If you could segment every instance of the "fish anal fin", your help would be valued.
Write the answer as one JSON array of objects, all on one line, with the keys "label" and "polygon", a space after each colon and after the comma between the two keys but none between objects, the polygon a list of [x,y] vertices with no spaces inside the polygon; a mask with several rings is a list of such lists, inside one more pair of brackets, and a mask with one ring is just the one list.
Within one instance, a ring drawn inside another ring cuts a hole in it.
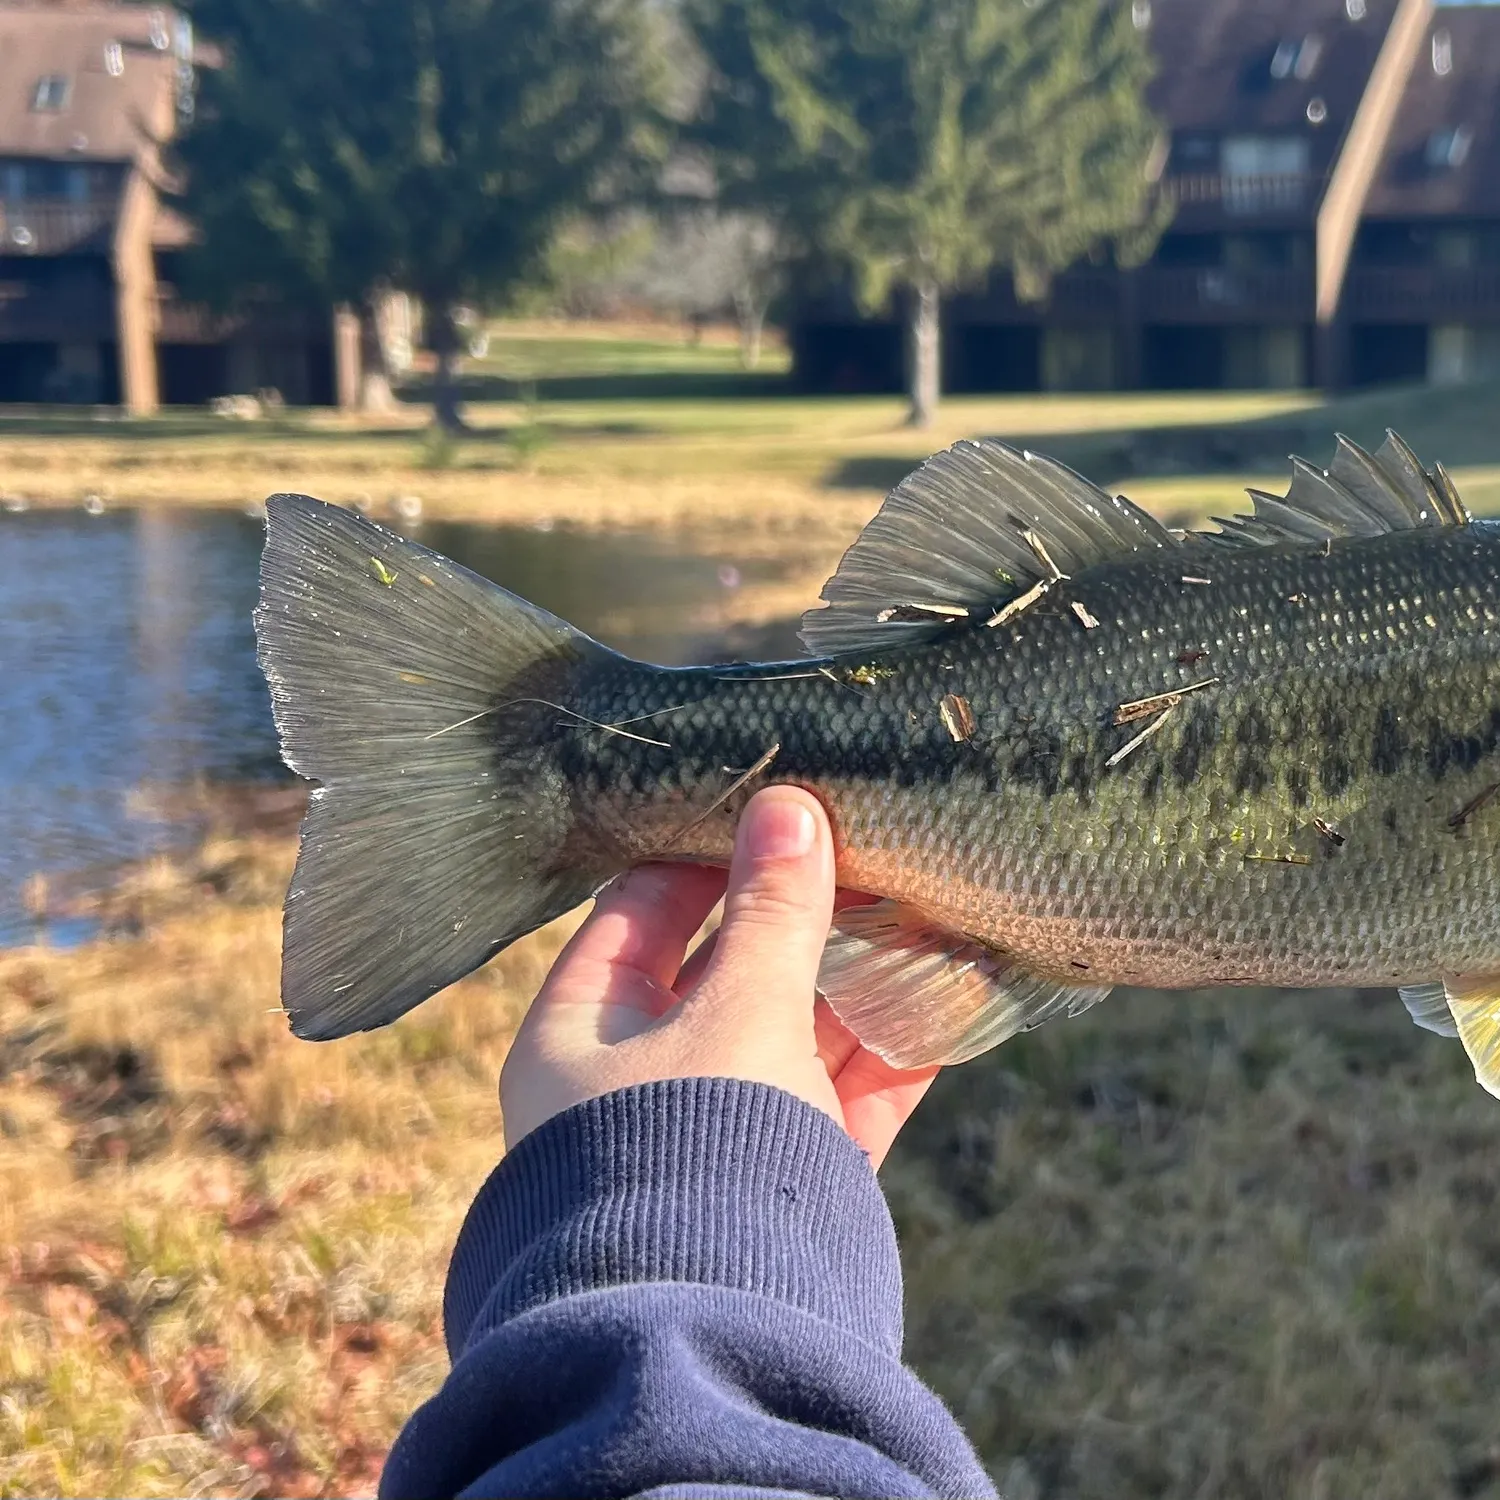
[{"label": "fish anal fin", "polygon": [[1444,982],[1448,1003],[1459,1036],[1474,1067],[1477,1080],[1490,1093],[1500,1098],[1500,974],[1449,979]]},{"label": "fish anal fin", "polygon": [[1459,1033],[1449,1006],[1446,988],[1441,981],[1400,987],[1399,994],[1412,1019],[1418,1026],[1445,1037],[1457,1038]]},{"label": "fish anal fin", "polygon": [[840,911],[824,952],[818,985],[835,1012],[864,1045],[893,1066],[904,1069],[963,1062],[1055,1016],[1077,1014],[1103,999],[1111,987],[1068,984],[1034,975],[1004,954],[938,925],[917,909],[888,900]]}]

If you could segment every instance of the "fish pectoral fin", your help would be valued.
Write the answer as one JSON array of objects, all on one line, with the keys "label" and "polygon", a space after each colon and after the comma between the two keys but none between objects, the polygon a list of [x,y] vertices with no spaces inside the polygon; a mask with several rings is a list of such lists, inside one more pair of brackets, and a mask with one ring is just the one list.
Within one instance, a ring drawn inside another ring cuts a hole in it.
[{"label": "fish pectoral fin", "polygon": [[835,1012],[865,1046],[895,1067],[906,1069],[963,1062],[1055,1016],[1079,1014],[1105,997],[1112,986],[1075,985],[1036,976],[1006,955],[938,925],[917,909],[888,900],[839,911],[823,955],[817,984]]},{"label": "fish pectoral fin", "polygon": [[1500,975],[1482,975],[1446,980],[1445,987],[1448,1005],[1459,1036],[1474,1067],[1477,1080],[1490,1093],[1500,1098]]},{"label": "fish pectoral fin", "polygon": [[1458,1038],[1459,1032],[1449,1005],[1447,990],[1441,980],[1427,983],[1400,987],[1399,994],[1412,1019],[1418,1026],[1445,1037]]}]

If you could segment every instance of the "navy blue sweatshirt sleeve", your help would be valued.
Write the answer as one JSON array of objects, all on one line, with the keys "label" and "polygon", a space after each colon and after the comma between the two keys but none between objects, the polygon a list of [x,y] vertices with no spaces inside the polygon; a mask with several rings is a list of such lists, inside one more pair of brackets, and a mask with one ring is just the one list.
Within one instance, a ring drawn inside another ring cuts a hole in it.
[{"label": "navy blue sweatshirt sleeve", "polygon": [[992,1496],[991,1483],[946,1407],[901,1363],[902,1287],[893,1225],[864,1152],[827,1116],[779,1089],[727,1079],[698,1078],[641,1085],[596,1098],[547,1121],[503,1160],[478,1195],[461,1232],[446,1287],[445,1326],[453,1368],[442,1389],[411,1418],[390,1454],[380,1487],[383,1497],[496,1496]]}]

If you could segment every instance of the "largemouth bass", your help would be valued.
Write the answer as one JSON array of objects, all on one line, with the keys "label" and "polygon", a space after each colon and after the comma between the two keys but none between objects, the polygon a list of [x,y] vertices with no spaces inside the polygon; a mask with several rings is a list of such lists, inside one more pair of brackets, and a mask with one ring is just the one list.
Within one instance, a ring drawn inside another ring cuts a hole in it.
[{"label": "largemouth bass", "polygon": [[862,1042],[899,1067],[963,1061],[1052,1016],[1082,1012],[1118,985],[1397,986],[1419,1025],[1461,1038],[1485,1087],[1500,1090],[1500,527],[1471,521],[1441,466],[1428,472],[1393,434],[1374,457],[1343,438],[1327,471],[1296,460],[1290,490],[1204,532],[1175,531],[1053,461],[994,442],[962,442],[930,459],[891,493],[802,622],[805,661],[667,670],[620,656],[533,605],[353,513],[295,494],[270,498],[257,630],[287,764],[316,781],[284,914],[283,1001],[296,1034],[320,1040],[386,1024],[635,864],[654,860],[727,862],[743,802],[772,781],[806,786],[829,810],[841,884],[882,898],[838,914],[824,955],[819,987]]}]

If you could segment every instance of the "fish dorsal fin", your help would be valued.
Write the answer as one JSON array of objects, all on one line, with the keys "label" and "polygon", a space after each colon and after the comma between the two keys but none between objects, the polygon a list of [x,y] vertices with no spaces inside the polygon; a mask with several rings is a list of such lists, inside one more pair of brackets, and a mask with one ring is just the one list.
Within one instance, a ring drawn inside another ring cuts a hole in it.
[{"label": "fish dorsal fin", "polygon": [[1500,1097],[1500,975],[1481,975],[1445,980],[1448,1005],[1459,1036],[1474,1068],[1477,1081],[1490,1093]]},{"label": "fish dorsal fin", "polygon": [[1442,1036],[1457,1038],[1459,1034],[1450,1009],[1446,989],[1441,981],[1401,987],[1399,994],[1412,1019],[1418,1026]]},{"label": "fish dorsal fin", "polygon": [[839,911],[822,958],[817,984],[836,1014],[864,1045],[894,1067],[906,1069],[963,1062],[1057,1015],[1077,1015],[1108,995],[1110,986],[1073,985],[1036,976],[1001,954],[937,925],[916,909],[888,900]]},{"label": "fish dorsal fin", "polygon": [[1410,529],[1468,524],[1470,517],[1446,471],[1440,465],[1426,472],[1410,448],[1392,431],[1374,456],[1339,434],[1334,460],[1326,471],[1298,458],[1292,458],[1293,474],[1288,493],[1282,498],[1252,489],[1253,514],[1217,520],[1221,533],[1192,533],[1193,539],[1218,544],[1320,543],[1340,539],[1375,536]]},{"label": "fish dorsal fin", "polygon": [[1055,461],[991,440],[960,442],[930,458],[895,488],[849,550],[820,596],[827,604],[804,614],[800,635],[807,649],[818,656],[887,648],[927,638],[969,615],[992,612],[1041,583],[1076,572],[1112,556],[1178,544],[1172,534],[1154,518],[1122,497],[1113,497]]}]

